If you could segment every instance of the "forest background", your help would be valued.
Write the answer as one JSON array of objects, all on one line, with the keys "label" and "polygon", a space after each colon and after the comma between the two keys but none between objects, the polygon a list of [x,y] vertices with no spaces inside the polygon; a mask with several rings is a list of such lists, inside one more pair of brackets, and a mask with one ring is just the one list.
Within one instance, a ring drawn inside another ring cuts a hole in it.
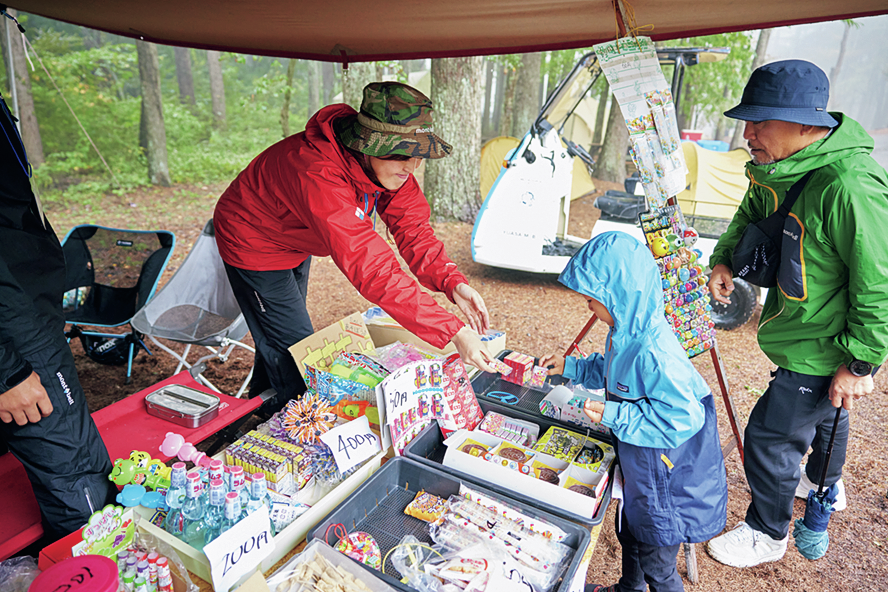
[{"label": "forest background", "polygon": [[[260,151],[286,136],[301,131],[314,111],[339,100],[358,108],[364,84],[377,79],[397,80],[428,88],[435,102],[438,132],[456,147],[453,157],[429,164],[425,172],[425,189],[436,219],[472,222],[484,198],[479,191],[480,150],[484,141],[500,135],[522,137],[529,129],[545,98],[588,49],[484,57],[355,63],[344,72],[339,64],[256,56],[155,45],[23,13],[17,16],[27,31],[28,51],[10,20],[3,19],[0,34],[4,66],[0,68],[0,90],[22,121],[22,135],[34,169],[35,186],[44,201],[65,206],[98,206],[105,196],[121,194],[147,185],[200,184],[230,181]],[[831,108],[843,108],[870,129],[888,127],[888,64],[873,59],[873,39],[888,39],[888,16],[865,19],[673,40],[667,45],[731,48],[727,60],[687,69],[681,102],[680,128],[704,128],[708,137],[743,146],[739,128],[720,114],[738,101],[751,69],[775,57],[805,57],[819,63],[834,81]],[[599,156],[595,178],[620,183],[625,176],[626,133],[603,77],[592,91],[598,102],[590,151]],[[14,70],[17,82],[13,102],[10,74]]]}]

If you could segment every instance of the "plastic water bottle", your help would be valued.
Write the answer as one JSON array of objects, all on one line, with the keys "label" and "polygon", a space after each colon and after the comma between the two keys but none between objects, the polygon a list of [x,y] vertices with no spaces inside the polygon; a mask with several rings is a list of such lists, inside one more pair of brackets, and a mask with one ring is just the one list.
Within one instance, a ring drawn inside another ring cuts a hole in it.
[{"label": "plastic water bottle", "polygon": [[242,466],[234,466],[230,468],[231,487],[230,491],[235,492],[238,496],[240,511],[242,515],[245,512],[246,506],[250,496],[246,486],[246,477]]},{"label": "plastic water bottle", "polygon": [[204,532],[206,527],[203,520],[205,511],[205,503],[202,494],[201,476],[196,470],[187,474],[186,499],[181,511],[184,521],[184,531],[183,540],[196,549],[202,549],[204,542]]},{"label": "plastic water bottle", "polygon": [[204,544],[207,544],[219,536],[221,523],[224,517],[225,488],[222,479],[211,479],[208,500],[208,505],[203,519],[205,524]]},{"label": "plastic water bottle", "polygon": [[181,514],[181,509],[184,502],[185,494],[185,487],[187,483],[185,464],[184,462],[177,462],[173,464],[170,477],[171,481],[171,485],[165,497],[165,503],[168,508],[167,515],[163,524],[163,528],[169,533],[181,538],[184,525]]},{"label": "plastic water bottle", "polygon": [[247,503],[247,514],[250,514],[265,505],[268,509],[269,515],[269,527],[272,537],[276,535],[274,523],[270,518],[272,507],[267,488],[265,475],[262,473],[253,473],[250,486],[250,499]]}]

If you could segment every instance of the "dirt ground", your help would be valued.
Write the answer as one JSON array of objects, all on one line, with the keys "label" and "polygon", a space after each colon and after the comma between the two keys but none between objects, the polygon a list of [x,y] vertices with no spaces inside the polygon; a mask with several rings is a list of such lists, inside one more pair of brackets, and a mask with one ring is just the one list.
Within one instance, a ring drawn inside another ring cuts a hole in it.
[{"label": "dirt ground", "polygon": [[[852,413],[851,436],[844,473],[849,508],[833,515],[830,526],[830,546],[825,558],[815,562],[805,560],[791,544],[782,561],[745,569],[729,568],[709,558],[702,545],[696,545],[700,577],[697,585],[687,581],[684,557],[680,555],[678,565],[688,590],[711,592],[726,590],[820,591],[888,589],[888,481],[886,470],[888,414],[888,373],[882,371],[876,381],[876,394],[857,403]],[[506,330],[508,348],[535,355],[564,350],[590,316],[582,300],[559,284],[555,277],[485,267],[472,261],[470,247],[471,226],[459,223],[440,223],[433,225],[451,257],[487,302],[493,328]],[[204,186],[179,186],[105,198],[100,211],[79,206],[49,205],[47,214],[60,236],[75,224],[91,223],[120,228],[173,230],[178,244],[162,283],[179,266],[210,215],[223,185]],[[717,338],[733,400],[743,426],[755,402],[767,386],[773,366],[759,350],[754,337],[758,314],[747,325],[731,332],[719,332]],[[159,350],[152,356],[141,353],[134,364],[132,385],[124,385],[125,368],[102,366],[85,357],[79,343],[72,343],[78,370],[93,412],[170,376],[176,368],[173,359]],[[322,328],[352,312],[366,310],[371,304],[361,298],[328,257],[312,262],[308,298],[314,328]],[[586,578],[589,582],[612,584],[620,574],[620,548],[613,530],[613,509],[609,510]],[[739,456],[735,450],[726,458],[729,498],[727,522],[729,529],[744,518],[750,495]],[[233,393],[251,368],[252,358],[238,353],[225,364],[214,363],[205,375],[225,392]],[[573,202],[569,227],[572,235],[588,237],[597,215],[592,196]],[[720,392],[710,357],[704,354],[693,361],[715,393]],[[583,346],[586,352],[600,349],[605,333],[600,323],[591,332]],[[717,395],[721,436],[725,442],[732,434],[723,403]],[[804,501],[796,500],[795,517],[804,515]],[[438,302],[456,313],[456,307],[437,294]]]}]

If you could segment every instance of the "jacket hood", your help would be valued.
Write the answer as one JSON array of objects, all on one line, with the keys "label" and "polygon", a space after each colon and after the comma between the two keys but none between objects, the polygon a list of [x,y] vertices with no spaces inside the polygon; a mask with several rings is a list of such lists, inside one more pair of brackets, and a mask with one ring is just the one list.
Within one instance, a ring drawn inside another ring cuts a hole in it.
[{"label": "jacket hood", "polygon": [[375,184],[367,175],[360,163],[351,155],[337,138],[334,124],[337,120],[357,113],[353,108],[346,104],[336,104],[322,108],[306,123],[305,136],[306,141],[315,148],[318,154],[323,154],[334,166],[347,172],[347,176],[359,191],[365,193],[392,193]]},{"label": "jacket hood", "polygon": [[791,178],[792,183],[809,171],[820,168],[857,154],[870,154],[874,148],[874,140],[858,122],[838,112],[830,113],[839,123],[826,138],[817,141],[795,154],[781,161],[769,164],[756,165],[751,161],[746,164],[748,172],[761,184],[774,179]]},{"label": "jacket hood", "polygon": [[648,248],[634,237],[622,232],[610,231],[592,238],[573,256],[559,277],[559,281],[568,288],[597,300],[605,306],[614,320],[614,335],[634,336],[646,330],[657,321],[665,322],[660,275],[656,264]]}]

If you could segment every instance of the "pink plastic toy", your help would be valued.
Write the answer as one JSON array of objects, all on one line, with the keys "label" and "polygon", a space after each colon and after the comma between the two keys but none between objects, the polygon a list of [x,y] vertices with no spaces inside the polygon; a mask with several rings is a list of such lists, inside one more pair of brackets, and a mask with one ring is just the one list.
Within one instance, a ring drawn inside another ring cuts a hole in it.
[{"label": "pink plastic toy", "polygon": [[201,467],[208,467],[212,459],[202,452],[197,450],[193,444],[184,441],[184,437],[175,433],[170,432],[166,434],[164,441],[159,448],[161,452],[168,456],[176,456],[183,462],[189,461]]}]

